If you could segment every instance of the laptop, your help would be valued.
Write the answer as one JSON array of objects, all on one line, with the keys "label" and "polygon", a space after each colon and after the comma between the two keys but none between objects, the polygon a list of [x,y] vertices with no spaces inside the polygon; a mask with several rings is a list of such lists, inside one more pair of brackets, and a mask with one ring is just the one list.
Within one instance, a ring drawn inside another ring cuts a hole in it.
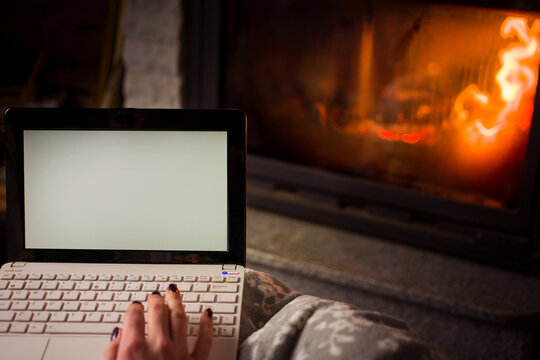
[{"label": "laptop", "polygon": [[188,318],[189,346],[194,347],[200,314],[207,307],[214,309],[214,335],[210,359],[235,359],[237,351],[245,264],[245,173],[246,115],[238,110],[76,109],[14,109],[6,110],[7,255],[8,261],[0,270],[0,359],[102,359],[114,327],[121,327],[124,309],[135,300],[145,303],[147,295],[156,290],[163,293],[170,283],[178,284]]}]

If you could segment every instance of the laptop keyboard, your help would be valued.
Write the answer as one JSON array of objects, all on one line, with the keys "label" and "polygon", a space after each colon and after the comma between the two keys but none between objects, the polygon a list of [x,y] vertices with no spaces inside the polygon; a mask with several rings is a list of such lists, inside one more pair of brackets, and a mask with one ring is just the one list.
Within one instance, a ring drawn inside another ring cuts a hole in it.
[{"label": "laptop keyboard", "polygon": [[124,312],[133,301],[140,301],[146,309],[146,297],[156,290],[164,294],[170,283],[176,284],[182,296],[188,320],[188,336],[197,336],[201,312],[208,308],[213,309],[214,337],[233,337],[239,321],[237,311],[241,300],[239,295],[241,280],[237,275],[210,276],[182,275],[96,274],[2,273],[0,277],[0,333],[65,334],[110,334],[116,326],[121,327]]}]

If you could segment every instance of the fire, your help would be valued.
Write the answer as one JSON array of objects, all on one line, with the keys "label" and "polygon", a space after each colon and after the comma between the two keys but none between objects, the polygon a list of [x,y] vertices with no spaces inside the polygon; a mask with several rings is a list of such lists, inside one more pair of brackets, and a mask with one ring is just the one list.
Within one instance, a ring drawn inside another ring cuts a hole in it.
[{"label": "fire", "polygon": [[511,126],[517,127],[523,131],[528,131],[531,122],[534,103],[534,93],[538,80],[538,67],[540,63],[540,49],[539,45],[540,31],[540,20],[535,20],[530,28],[525,18],[507,17],[500,28],[500,34],[503,39],[517,37],[519,41],[511,44],[500,52],[499,57],[501,67],[495,77],[496,84],[500,90],[499,94],[487,94],[481,91],[476,84],[471,84],[457,96],[454,106],[453,126],[460,132],[462,139],[474,153],[481,153],[487,150],[486,146],[493,143],[498,139],[500,134],[515,131]]}]

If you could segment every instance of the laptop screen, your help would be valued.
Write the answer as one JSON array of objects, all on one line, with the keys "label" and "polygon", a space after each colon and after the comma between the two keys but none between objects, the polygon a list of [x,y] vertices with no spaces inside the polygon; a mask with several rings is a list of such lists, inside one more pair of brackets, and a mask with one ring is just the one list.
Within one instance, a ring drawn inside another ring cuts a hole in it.
[{"label": "laptop screen", "polygon": [[146,131],[112,130],[23,130],[24,165],[25,248],[30,249],[160,250],[187,251],[227,251],[228,220],[227,189],[227,131]]}]

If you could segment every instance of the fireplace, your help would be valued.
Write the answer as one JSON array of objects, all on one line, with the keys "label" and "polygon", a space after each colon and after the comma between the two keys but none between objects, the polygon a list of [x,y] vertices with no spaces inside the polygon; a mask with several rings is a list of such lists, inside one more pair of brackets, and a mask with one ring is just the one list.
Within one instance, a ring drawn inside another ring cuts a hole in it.
[{"label": "fireplace", "polygon": [[352,1],[289,1],[274,2],[220,1],[185,2],[182,38],[183,104],[187,107],[234,107],[244,109],[248,116],[248,204],[279,212],[527,272],[539,274],[540,228],[540,188],[537,184],[540,159],[540,94],[537,90],[540,59],[540,6],[531,2],[503,8],[497,2],[463,5],[456,2]]}]

